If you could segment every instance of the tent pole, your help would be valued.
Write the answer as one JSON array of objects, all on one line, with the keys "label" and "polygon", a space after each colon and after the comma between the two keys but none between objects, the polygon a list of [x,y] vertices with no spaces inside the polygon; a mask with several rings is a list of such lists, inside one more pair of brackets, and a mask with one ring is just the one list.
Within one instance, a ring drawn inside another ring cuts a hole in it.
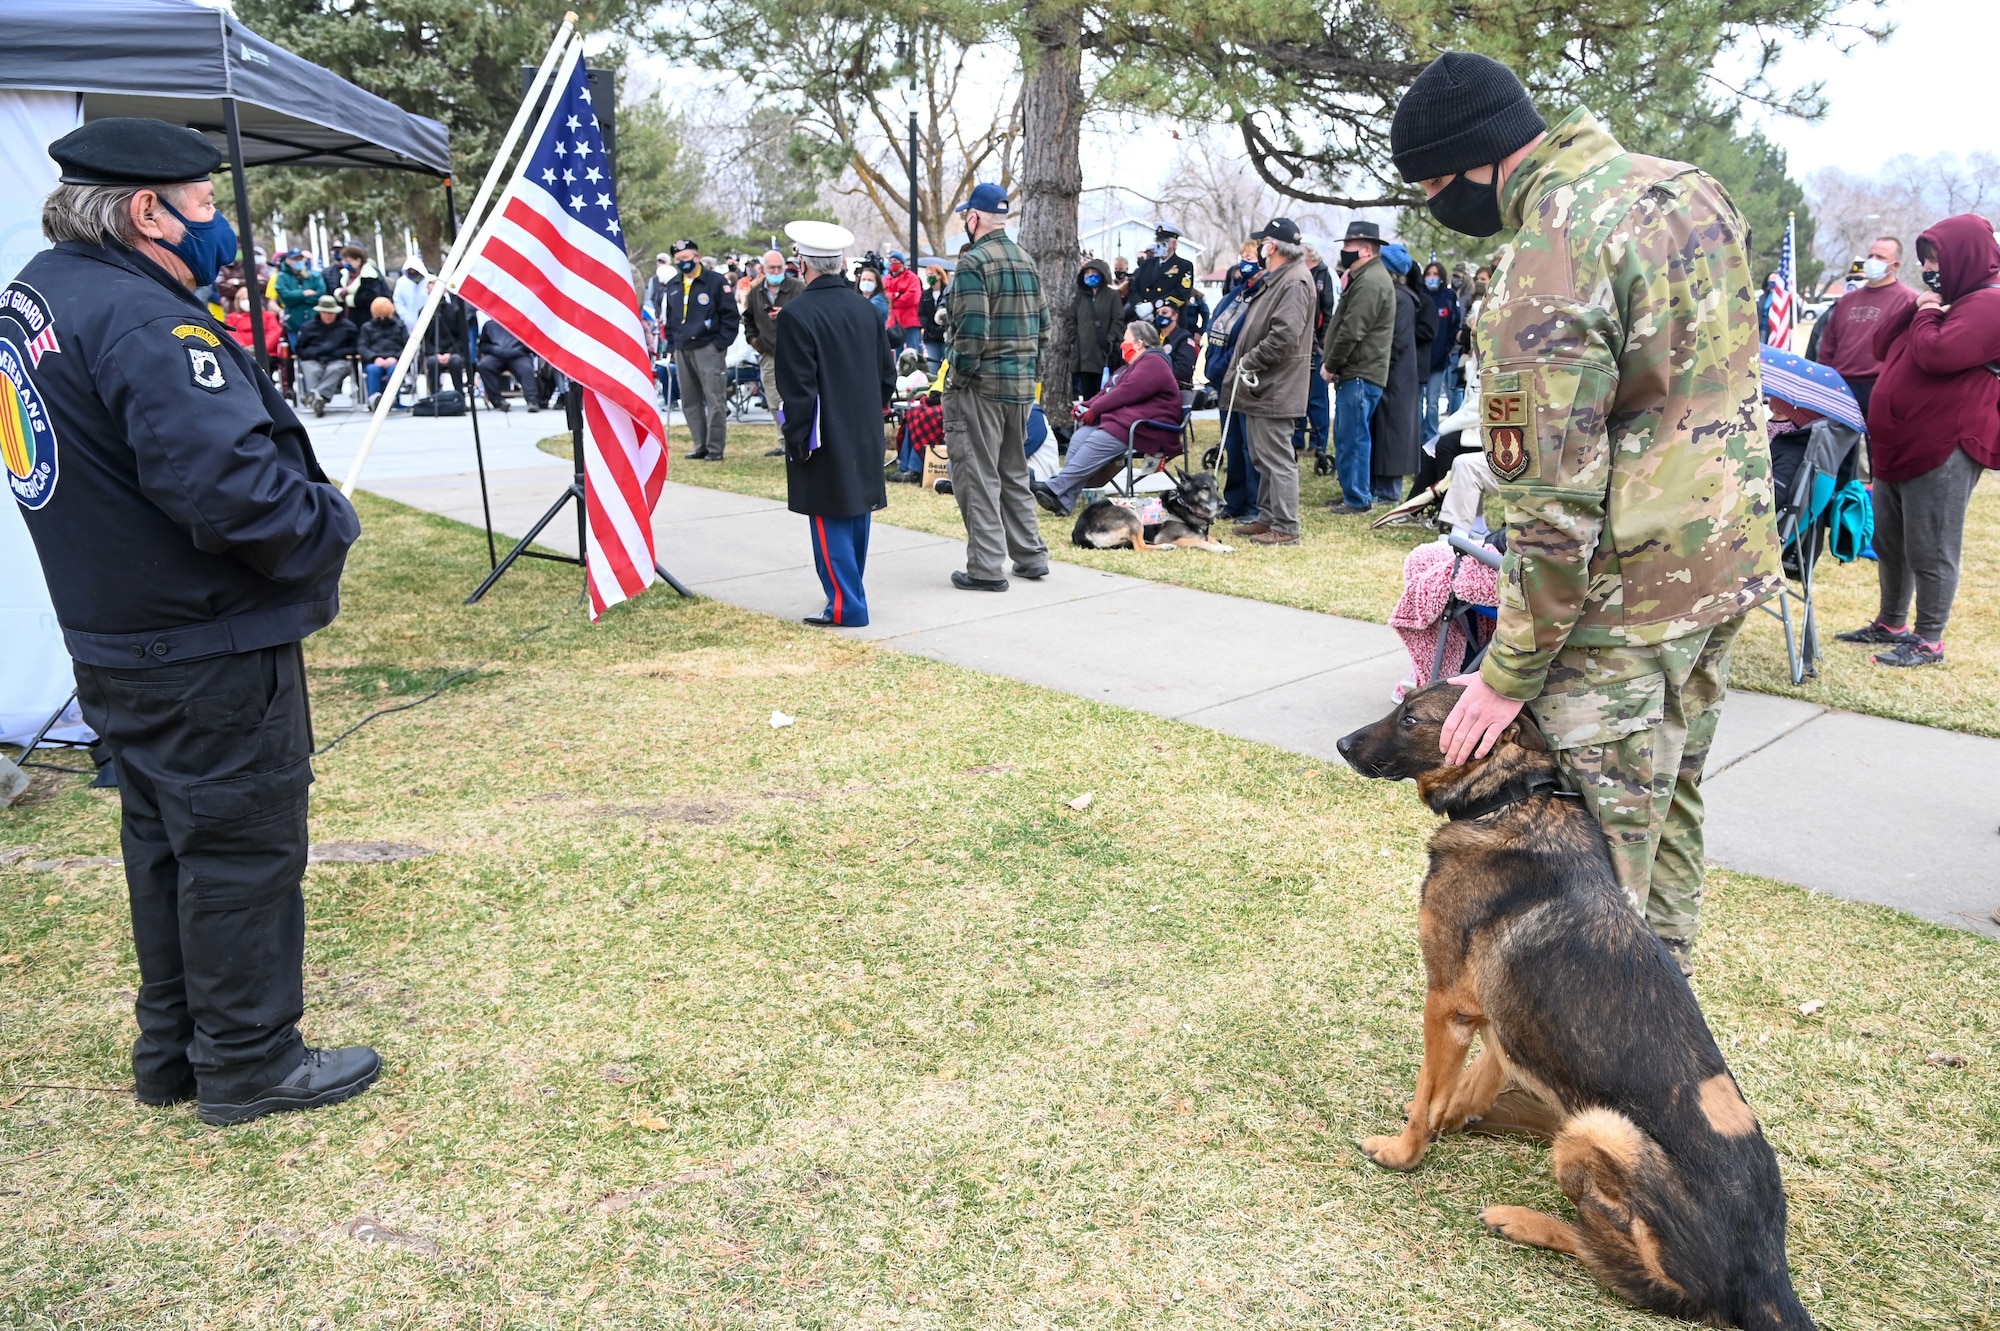
[{"label": "tent pole", "polygon": [[252,351],[261,372],[268,376],[270,372],[269,352],[264,338],[263,293],[257,270],[254,251],[253,217],[249,200],[236,100],[225,97],[222,101],[238,218],[241,265],[248,294],[251,320]]}]

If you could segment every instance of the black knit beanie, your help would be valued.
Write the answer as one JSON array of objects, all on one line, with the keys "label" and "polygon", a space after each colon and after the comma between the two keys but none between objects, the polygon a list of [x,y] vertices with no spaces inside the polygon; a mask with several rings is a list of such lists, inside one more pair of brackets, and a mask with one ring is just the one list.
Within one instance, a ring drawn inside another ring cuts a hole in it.
[{"label": "black knit beanie", "polygon": [[1390,130],[1392,158],[1406,183],[1453,174],[1501,161],[1547,128],[1523,85],[1510,69],[1487,56],[1472,53],[1446,52],[1424,69],[1397,105]]}]

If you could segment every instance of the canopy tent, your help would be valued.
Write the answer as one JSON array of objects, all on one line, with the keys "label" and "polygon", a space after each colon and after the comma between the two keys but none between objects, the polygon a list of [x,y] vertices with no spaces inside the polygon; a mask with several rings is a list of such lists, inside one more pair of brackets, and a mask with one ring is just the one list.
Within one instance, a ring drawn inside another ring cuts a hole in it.
[{"label": "canopy tent", "polygon": [[[445,126],[414,115],[261,38],[224,11],[188,0],[0,0],[0,284],[10,280],[42,242],[39,209],[57,176],[46,145],[80,122],[113,116],[149,116],[201,130],[224,152],[235,173],[238,231],[246,270],[251,268],[251,211],[243,168],[258,165],[397,169],[442,178],[449,192],[450,152]],[[0,742],[25,743],[73,689],[73,676],[39,567],[18,514],[0,515],[0,628]],[[255,326],[261,326],[262,288],[253,281],[247,287]],[[80,722],[54,738],[89,738]],[[260,338],[254,354],[267,360]]]},{"label": "canopy tent", "polygon": [[[200,129],[240,166],[289,164],[329,167],[382,167],[446,177],[451,169],[447,130],[437,122],[408,112],[260,37],[227,12],[184,0],[8,0],[0,17],[0,87],[82,93],[84,121],[113,116],[149,116]],[[241,141],[240,161],[227,142],[227,121],[233,108]]]}]

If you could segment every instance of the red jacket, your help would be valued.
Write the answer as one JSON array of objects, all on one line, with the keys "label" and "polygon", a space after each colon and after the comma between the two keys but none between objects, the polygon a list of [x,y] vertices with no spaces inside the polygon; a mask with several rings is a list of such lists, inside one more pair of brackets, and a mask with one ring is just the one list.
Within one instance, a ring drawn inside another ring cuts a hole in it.
[{"label": "red jacket", "polygon": [[1941,294],[1947,308],[1915,309],[1887,322],[1877,331],[1875,351],[1884,361],[1869,407],[1870,455],[1876,477],[1894,483],[1916,479],[1941,466],[1958,447],[1986,468],[2000,467],[2000,377],[1987,365],[2000,360],[2000,245],[1986,219],[1970,214],[1945,219],[1918,239],[1937,248]]},{"label": "red jacket", "polygon": [[905,329],[920,327],[921,322],[920,306],[921,282],[915,272],[906,266],[901,273],[884,272],[882,289],[890,304],[889,322]]},{"label": "red jacket", "polygon": [[[1109,387],[1085,404],[1085,410],[1096,418],[1091,422],[1123,443],[1132,425],[1143,420],[1179,422],[1182,415],[1180,388],[1165,352],[1152,347],[1115,373]],[[1136,451],[1149,454],[1170,453],[1177,445],[1178,437],[1163,430],[1142,429],[1134,441]]]},{"label": "red jacket", "polygon": [[[267,306],[263,312],[267,355],[284,358],[290,354],[284,339],[283,323],[277,313]],[[251,347],[251,315],[242,311],[233,311],[226,317],[225,326],[235,341],[246,349]]]}]

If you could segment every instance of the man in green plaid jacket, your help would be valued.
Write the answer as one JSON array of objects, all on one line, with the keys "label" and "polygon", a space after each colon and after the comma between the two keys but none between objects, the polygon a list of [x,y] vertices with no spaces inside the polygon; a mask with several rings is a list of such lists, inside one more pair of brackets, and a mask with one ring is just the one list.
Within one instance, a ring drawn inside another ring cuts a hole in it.
[{"label": "man in green plaid jacket", "polygon": [[1026,429],[1039,385],[1050,320],[1037,268],[1005,232],[1010,203],[999,186],[982,182],[959,209],[970,243],[960,254],[948,295],[949,366],[944,395],[944,429],[950,480],[969,537],[965,571],[952,573],[953,585],[966,590],[1006,591],[1008,558],[1014,575],[1037,580],[1049,572],[1048,552],[1040,534],[1025,453]]}]

